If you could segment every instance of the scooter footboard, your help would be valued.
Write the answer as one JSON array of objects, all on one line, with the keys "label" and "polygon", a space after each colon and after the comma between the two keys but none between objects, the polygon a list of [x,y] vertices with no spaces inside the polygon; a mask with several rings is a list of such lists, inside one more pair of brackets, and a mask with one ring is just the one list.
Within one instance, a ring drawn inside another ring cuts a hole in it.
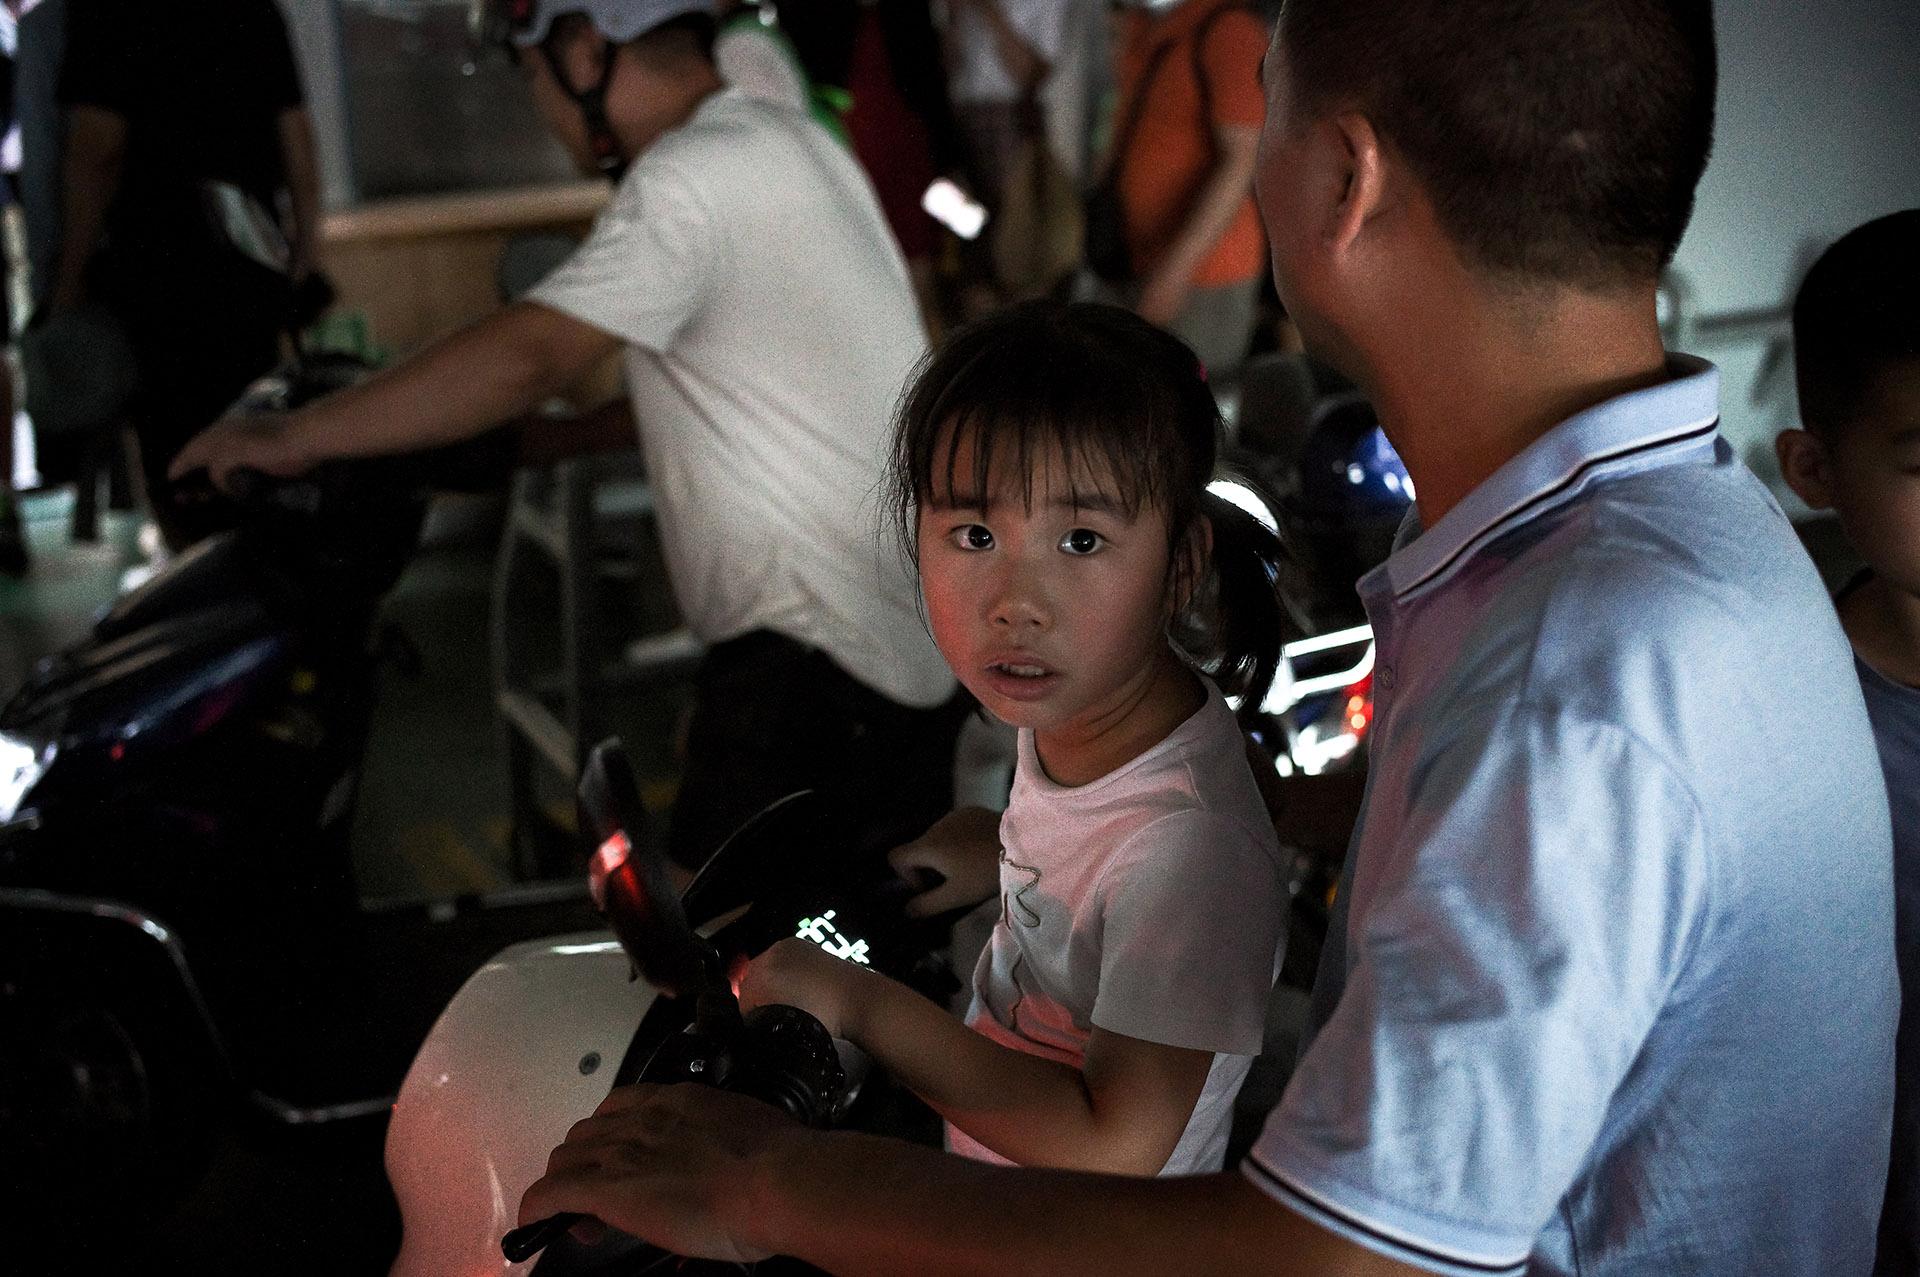
[{"label": "scooter footboard", "polygon": [[405,1226],[392,1277],[529,1272],[534,1263],[510,1264],[501,1256],[500,1237],[515,1225],[520,1196],[544,1171],[548,1156],[574,1122],[594,1109],[609,1090],[639,1021],[657,996],[649,984],[630,980],[629,960],[610,933],[594,932],[509,946],[474,974],[449,1003],[413,1062],[394,1109],[386,1143],[386,1166]]}]

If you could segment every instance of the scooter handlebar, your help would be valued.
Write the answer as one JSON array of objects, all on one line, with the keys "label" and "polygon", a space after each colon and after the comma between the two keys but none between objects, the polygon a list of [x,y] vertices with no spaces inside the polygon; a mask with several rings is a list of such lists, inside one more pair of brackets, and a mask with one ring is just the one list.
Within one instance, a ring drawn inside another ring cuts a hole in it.
[{"label": "scooter handlebar", "polygon": [[[793,1006],[768,1005],[743,1017],[716,949],[693,931],[657,852],[634,841],[644,817],[631,767],[617,738],[597,745],[583,770],[579,796],[586,827],[599,842],[590,864],[590,889],[640,973],[672,994],[695,999],[694,1025],[660,1045],[639,1077],[644,1083],[708,1085],[761,1099],[809,1126],[830,1126],[848,1092],[848,1076],[830,1035],[817,1018]],[[580,1221],[579,1214],[564,1213],[509,1231],[502,1239],[502,1252],[511,1262],[525,1262]]]}]

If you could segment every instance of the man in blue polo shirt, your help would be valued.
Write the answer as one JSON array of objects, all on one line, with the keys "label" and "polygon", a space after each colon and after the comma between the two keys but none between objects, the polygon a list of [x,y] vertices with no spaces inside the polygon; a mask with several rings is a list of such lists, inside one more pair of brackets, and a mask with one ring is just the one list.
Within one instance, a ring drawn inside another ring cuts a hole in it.
[{"label": "man in blue polo shirt", "polygon": [[1258,188],[1280,292],[1309,345],[1365,388],[1416,483],[1418,510],[1389,561],[1360,584],[1380,644],[1372,768],[1297,1072],[1243,1169],[1211,1178],[1147,1181],[983,1168],[870,1137],[802,1131],[755,1103],[686,1087],[624,1089],[570,1135],[521,1206],[525,1216],[579,1209],[668,1245],[719,1255],[784,1250],[837,1272],[1043,1272],[1808,1277],[1869,1272],[1889,1141],[1896,1006],[1888,806],[1848,649],[1818,580],[1779,509],[1718,435],[1715,372],[1661,348],[1654,285],[1683,231],[1709,146],[1716,67],[1705,0],[1288,0],[1265,69],[1269,100]]}]

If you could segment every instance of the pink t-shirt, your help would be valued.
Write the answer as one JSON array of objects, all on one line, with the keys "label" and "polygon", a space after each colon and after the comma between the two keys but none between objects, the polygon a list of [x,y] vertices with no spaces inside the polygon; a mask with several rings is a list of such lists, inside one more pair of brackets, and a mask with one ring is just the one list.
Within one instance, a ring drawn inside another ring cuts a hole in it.
[{"label": "pink t-shirt", "polygon": [[[1288,895],[1278,843],[1247,762],[1243,734],[1220,693],[1209,683],[1207,703],[1158,744],[1112,773],[1083,786],[1062,787],[1044,775],[1029,731],[1022,731],[1010,804],[1001,824],[1001,917],[976,969],[967,1023],[972,1029],[1013,1048],[1079,1067],[1092,1026],[1156,1043],[1216,1052],[1205,1088],[1162,1175],[1218,1170],[1222,1164],[1235,1096],[1259,1047],[1285,929]],[[949,1146],[954,1152],[988,1161],[1006,1161],[950,1125]]]}]

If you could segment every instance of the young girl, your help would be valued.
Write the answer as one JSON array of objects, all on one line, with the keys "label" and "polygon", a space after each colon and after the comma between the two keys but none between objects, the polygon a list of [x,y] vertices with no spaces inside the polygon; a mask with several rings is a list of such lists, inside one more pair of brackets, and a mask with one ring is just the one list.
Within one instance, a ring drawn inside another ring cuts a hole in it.
[{"label": "young girl", "polygon": [[1042,302],[1016,308],[957,334],[922,370],[901,409],[892,479],[902,534],[918,566],[931,632],[955,674],[990,713],[1020,729],[1018,765],[1007,812],[958,811],[894,856],[900,869],[933,869],[946,880],[916,903],[928,913],[1001,895],[1002,914],[977,968],[965,1026],[904,987],[796,939],[774,946],[747,970],[743,1001],[800,1005],[868,1053],[947,1119],[952,1150],[987,1160],[1144,1174],[1212,1171],[1222,1164],[1235,1094],[1259,1048],[1287,907],[1277,842],[1248,763],[1243,736],[1220,688],[1258,697],[1275,669],[1281,627],[1272,578],[1279,546],[1259,523],[1209,494],[1220,419],[1191,350],[1123,309]]}]

